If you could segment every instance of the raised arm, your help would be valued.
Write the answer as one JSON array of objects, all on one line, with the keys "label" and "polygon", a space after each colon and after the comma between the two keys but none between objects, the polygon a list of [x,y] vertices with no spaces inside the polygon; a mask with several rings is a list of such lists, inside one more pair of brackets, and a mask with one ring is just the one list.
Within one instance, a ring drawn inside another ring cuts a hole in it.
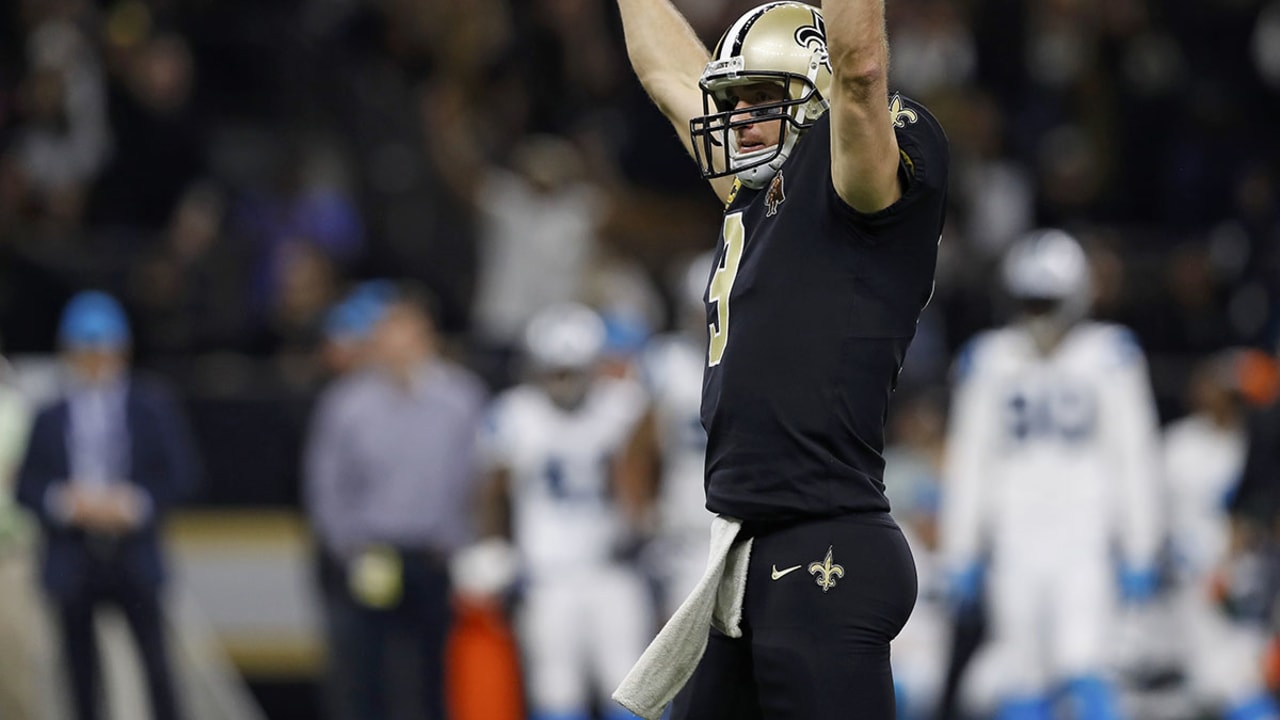
[{"label": "raised arm", "polygon": [[888,207],[901,196],[902,190],[898,179],[899,151],[888,104],[887,74],[889,61],[883,0],[824,0],[823,6],[833,78],[830,102],[832,145],[832,176],[834,187],[842,199],[856,210],[870,213]]},{"label": "raised arm", "polygon": [[[687,152],[694,155],[688,122],[703,112],[702,95],[698,85],[699,79],[709,59],[709,52],[683,17],[669,0],[618,0],[629,59],[636,74],[647,93],[672,124]],[[711,186],[722,201],[727,201],[733,182],[733,177],[723,177],[710,180]]]}]

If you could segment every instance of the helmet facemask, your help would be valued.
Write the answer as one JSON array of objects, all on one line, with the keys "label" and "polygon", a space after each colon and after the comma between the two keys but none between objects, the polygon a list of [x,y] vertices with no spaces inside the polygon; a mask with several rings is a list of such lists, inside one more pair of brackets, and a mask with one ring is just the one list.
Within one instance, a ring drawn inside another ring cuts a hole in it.
[{"label": "helmet facemask", "polygon": [[[787,158],[802,132],[811,127],[829,105],[813,80],[827,62],[826,49],[814,50],[807,76],[790,72],[757,70],[746,73],[741,71],[744,63],[741,56],[709,63],[699,83],[703,96],[704,114],[689,121],[694,155],[703,177],[709,179],[733,174],[747,187],[757,189],[766,185]],[[740,152],[738,129],[765,122],[777,122],[780,126],[777,144],[746,152]],[[783,99],[738,108],[737,89],[758,84],[769,84],[783,89]]]}]

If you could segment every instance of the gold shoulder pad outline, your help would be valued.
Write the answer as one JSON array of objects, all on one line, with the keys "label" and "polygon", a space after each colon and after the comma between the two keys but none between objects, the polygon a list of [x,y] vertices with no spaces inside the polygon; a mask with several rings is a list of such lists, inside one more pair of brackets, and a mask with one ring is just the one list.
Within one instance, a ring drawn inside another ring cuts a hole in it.
[{"label": "gold shoulder pad outline", "polygon": [[915,169],[914,162],[908,153],[899,147],[899,151],[903,166],[904,166],[909,176],[913,178],[915,177]]},{"label": "gold shoulder pad outline", "polygon": [[733,203],[742,186],[739,179],[735,178],[730,191],[725,201],[726,208]]}]

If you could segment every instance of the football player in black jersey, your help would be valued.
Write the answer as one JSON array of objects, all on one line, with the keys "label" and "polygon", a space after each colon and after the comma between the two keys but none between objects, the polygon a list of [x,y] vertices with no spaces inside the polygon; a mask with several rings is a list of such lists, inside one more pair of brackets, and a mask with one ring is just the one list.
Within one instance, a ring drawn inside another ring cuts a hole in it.
[{"label": "football player in black jersey", "polygon": [[708,434],[706,484],[707,509],[742,521],[743,534],[754,537],[746,583],[741,639],[713,633],[696,672],[674,703],[674,720],[851,718],[885,720],[895,717],[888,644],[907,620],[916,598],[916,575],[909,549],[888,511],[882,480],[884,428],[890,397],[920,314],[931,295],[946,196],[949,158],[945,134],[927,109],[888,90],[884,0],[825,0],[822,9],[795,2],[770,2],[749,11],[731,25],[710,56],[670,0],[619,0],[628,53],[638,77],[727,207],[707,291],[709,342],[701,416]]}]

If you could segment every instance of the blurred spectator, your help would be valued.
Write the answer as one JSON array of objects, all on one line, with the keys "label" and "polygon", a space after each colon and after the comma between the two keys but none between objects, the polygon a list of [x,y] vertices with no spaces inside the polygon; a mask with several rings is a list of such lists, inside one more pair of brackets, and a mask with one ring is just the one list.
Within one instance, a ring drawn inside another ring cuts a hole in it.
[{"label": "blurred spectator", "polygon": [[89,43],[75,25],[61,20],[50,20],[38,26],[28,38],[28,70],[20,95],[21,120],[9,149],[18,160],[18,168],[24,181],[27,203],[36,208],[40,216],[62,230],[75,228],[81,220],[91,184],[101,171],[111,147],[101,66]]},{"label": "blurred spectator", "polygon": [[89,219],[96,224],[107,227],[122,226],[152,232],[159,230],[171,217],[184,190],[206,171],[204,130],[199,117],[193,111],[189,101],[196,78],[193,58],[185,37],[173,32],[144,33],[147,26],[132,30],[121,17],[132,10],[146,13],[145,4],[123,1],[114,7],[107,26],[112,74],[109,101],[112,134],[115,140],[115,155],[94,189]]},{"label": "blurred spectator", "polygon": [[[250,191],[240,198],[232,215],[232,231],[243,236],[252,248],[251,311],[271,324],[272,312],[278,313],[273,321],[289,324],[298,318],[281,318],[279,312],[290,315],[300,309],[292,306],[300,298],[290,297],[321,263],[341,275],[361,260],[365,243],[364,221],[357,211],[348,189],[345,165],[336,147],[327,138],[305,137],[290,140],[285,157],[281,158],[272,184],[264,190]],[[320,305],[307,301],[306,315],[317,315],[332,297],[324,297]]]},{"label": "blurred spectator", "polygon": [[122,611],[133,633],[147,674],[152,716],[158,720],[173,720],[182,716],[169,663],[162,586],[166,574],[159,532],[165,513],[194,489],[199,468],[183,416],[167,389],[129,373],[130,330],[122,309],[110,295],[87,291],[72,298],[65,308],[58,335],[71,373],[68,395],[37,414],[19,477],[18,500],[38,517],[44,532],[43,581],[58,620],[76,719],[92,720],[101,716],[98,704],[102,682],[94,619],[98,606],[110,603]]},{"label": "blurred spectator", "polygon": [[224,228],[226,198],[212,183],[202,182],[188,187],[175,206],[167,226],[155,241],[155,246],[131,266],[130,296],[141,318],[137,352],[147,358],[181,356],[244,347],[246,343],[246,260],[242,249],[233,245]]},{"label": "blurred spectator", "polygon": [[448,103],[460,100],[442,91],[434,121],[459,141],[441,161],[448,167],[447,176],[458,194],[473,202],[480,215],[478,276],[473,305],[473,336],[490,354],[486,369],[492,383],[503,387],[512,381],[511,363],[524,329],[536,310],[554,303],[583,300],[589,267],[597,252],[598,232],[608,210],[607,198],[600,189],[586,179],[582,153],[569,141],[549,134],[526,137],[514,151],[510,169],[487,163],[472,134],[458,125],[465,118],[449,112]]},{"label": "blurred spectator", "polygon": [[1235,521],[1233,543],[1241,548],[1260,548],[1272,551],[1280,544],[1280,401],[1273,396],[1247,415],[1246,430],[1246,458],[1239,484],[1234,493],[1228,498],[1229,506]]},{"label": "blurred spectator", "polygon": [[953,142],[953,156],[957,169],[951,190],[955,197],[957,220],[947,231],[950,240],[957,230],[988,259],[998,258],[1012,241],[1032,228],[1034,207],[1034,189],[1028,167],[1009,156],[1005,143],[1007,118],[1003,110],[989,94],[974,90],[963,92],[963,101],[955,105],[945,104],[948,133]]},{"label": "blurred spectator", "polygon": [[292,387],[306,389],[313,387],[321,371],[317,355],[321,347],[325,314],[337,296],[338,286],[337,269],[323,251],[305,242],[295,242],[281,248],[281,270],[258,349],[273,357],[285,382]]},{"label": "blurred spectator", "polygon": [[13,503],[17,471],[27,444],[32,412],[22,393],[13,384],[7,361],[0,359],[0,589],[0,662],[0,716],[17,720],[36,720],[45,717],[40,710],[41,690],[40,671],[49,658],[43,631],[45,619],[38,603],[33,562],[33,534],[28,515]]},{"label": "blurred spectator", "polygon": [[[484,389],[474,376],[440,356],[432,303],[417,287],[404,286],[389,299],[372,333],[370,367],[343,377],[326,390],[314,414],[306,452],[305,483],[307,510],[334,575],[326,584],[332,592],[327,681],[335,697],[331,716],[337,720],[378,720],[416,709],[417,717],[444,719],[443,654],[452,619],[447,564],[451,554],[472,539],[473,484],[476,470],[474,450],[483,408]],[[407,688],[395,681],[407,659],[416,670]]]},{"label": "blurred spectator", "polygon": [[891,38],[892,70],[892,85],[905,94],[923,97],[945,88],[966,85],[976,67],[976,54],[970,29],[958,4],[937,0],[912,0],[893,4],[887,9],[891,14],[895,29]]},{"label": "blurred spectator", "polygon": [[1253,37],[1252,48],[1254,60],[1263,79],[1274,89],[1280,89],[1280,2],[1273,2],[1267,4],[1259,17]]},{"label": "blurred spectator", "polygon": [[603,195],[583,179],[580,153],[567,140],[546,136],[530,137],[514,154],[512,171],[493,167],[475,193],[484,217],[480,269],[475,303],[476,329],[478,336],[508,347],[517,345],[520,334],[536,310],[556,302],[577,299],[583,290],[586,268],[596,250],[596,232],[605,210]]},{"label": "blurred spectator", "polygon": [[[552,133],[576,137],[589,133],[608,133],[614,103],[627,72],[621,45],[614,41],[607,24],[612,8],[609,4],[579,0],[535,0],[522,7],[528,14],[521,39],[527,46],[528,61],[519,70],[528,88],[529,128],[530,133]],[[512,8],[520,8],[521,3],[513,3]]]},{"label": "blurred spectator", "polygon": [[1264,685],[1262,660],[1270,611],[1265,561],[1256,548],[1245,548],[1234,535],[1228,505],[1245,462],[1243,371],[1244,352],[1223,351],[1198,364],[1189,387],[1191,413],[1169,425],[1165,433],[1163,466],[1168,479],[1171,539],[1175,562],[1176,614],[1173,620],[1181,657],[1189,677],[1189,686],[1200,706],[1223,717],[1274,720],[1280,712]]},{"label": "blurred spectator", "polygon": [[1225,305],[1220,284],[1207,247],[1189,243],[1178,247],[1170,247],[1164,256],[1165,294],[1159,310],[1151,318],[1151,326],[1145,329],[1153,348],[1203,353],[1224,347],[1231,342],[1233,335],[1231,325],[1225,316]]}]

